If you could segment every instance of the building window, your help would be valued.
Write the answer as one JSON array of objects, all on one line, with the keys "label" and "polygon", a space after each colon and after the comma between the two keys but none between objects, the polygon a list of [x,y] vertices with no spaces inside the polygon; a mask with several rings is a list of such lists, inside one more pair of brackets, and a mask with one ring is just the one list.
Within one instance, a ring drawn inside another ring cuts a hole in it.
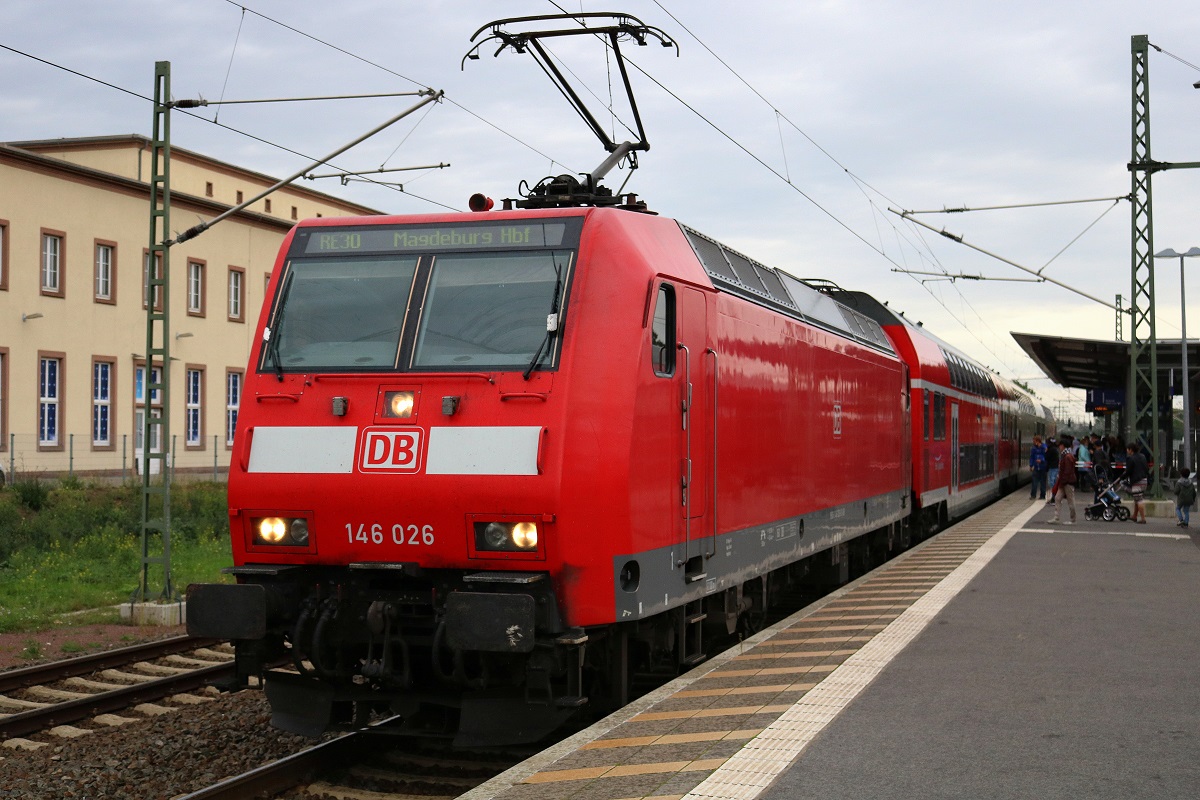
[{"label": "building window", "polygon": [[61,448],[60,436],[62,411],[61,405],[62,391],[62,371],[63,357],[59,355],[47,355],[39,354],[39,410],[38,414],[39,436],[39,448]]},{"label": "building window", "polygon": [[298,220],[298,208],[295,206],[291,206],[291,220]]},{"label": "building window", "polygon": [[187,368],[185,376],[185,432],[186,446],[190,448],[203,448],[203,421],[202,408],[203,386],[203,370],[198,368]]},{"label": "building window", "polygon": [[269,198],[265,200],[265,213],[271,213],[272,209],[272,202]]},{"label": "building window", "polygon": [[243,374],[239,371],[228,371],[226,376],[225,421],[225,442],[227,447],[231,447],[234,442],[241,395]]},{"label": "building window", "polygon": [[[147,378],[145,363],[135,364],[134,396],[134,421],[135,451],[139,453],[143,450],[146,419]],[[159,418],[162,414],[162,398],[161,389],[155,388],[150,391],[150,408],[153,418]],[[156,425],[152,429],[151,452],[161,452],[161,427]],[[149,377],[150,384],[161,385],[162,371],[160,366],[154,366]]]},{"label": "building window", "polygon": [[228,318],[233,321],[244,322],[245,293],[244,278],[244,269],[236,267],[230,267],[228,277]]},{"label": "building window", "polygon": [[42,230],[40,281],[41,294],[63,297],[64,295],[65,234],[59,232]]},{"label": "building window", "polygon": [[114,363],[106,360],[95,360],[93,364],[92,415],[92,444],[94,448],[111,448],[113,444],[112,421],[112,395]]},{"label": "building window", "polygon": [[214,187],[212,182],[206,182],[205,187],[205,197],[213,197],[214,193]]},{"label": "building window", "polygon": [[[144,251],[143,268],[143,280],[142,307],[146,309],[148,293],[150,284],[150,251]],[[162,310],[162,286],[157,284],[154,288],[154,308],[157,312]],[[162,262],[161,255],[156,253],[154,257],[155,269],[154,275],[155,279],[161,278],[161,270]]]},{"label": "building window", "polygon": [[0,218],[0,290],[8,290],[8,264],[9,260],[8,255],[8,221]]},{"label": "building window", "polygon": [[96,302],[107,303],[115,303],[116,255],[116,243],[98,240],[95,244],[94,285],[94,298]]},{"label": "building window", "polygon": [[192,316],[205,316],[205,263],[201,261],[195,261],[189,260],[187,268],[187,313]]},{"label": "building window", "polygon": [[244,195],[242,190],[237,190],[236,195],[236,204],[241,205],[244,201]]}]

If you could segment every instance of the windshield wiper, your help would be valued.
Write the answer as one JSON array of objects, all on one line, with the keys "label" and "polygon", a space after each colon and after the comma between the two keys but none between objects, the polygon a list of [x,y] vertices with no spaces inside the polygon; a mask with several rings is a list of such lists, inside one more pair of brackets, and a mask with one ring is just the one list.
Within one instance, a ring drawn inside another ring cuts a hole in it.
[{"label": "windshield wiper", "polygon": [[275,328],[267,327],[264,333],[267,345],[265,356],[273,366],[278,382],[284,382],[282,365],[278,350],[284,309],[294,276],[294,272],[289,270],[279,297],[275,315]]},{"label": "windshield wiper", "polygon": [[562,269],[555,258],[553,262],[556,275],[556,279],[550,312],[547,318],[546,334],[528,366],[522,374],[524,380],[528,381],[531,373],[540,367],[541,362],[545,356],[553,351],[553,343],[558,334],[559,324],[559,316],[557,312],[562,286]]}]

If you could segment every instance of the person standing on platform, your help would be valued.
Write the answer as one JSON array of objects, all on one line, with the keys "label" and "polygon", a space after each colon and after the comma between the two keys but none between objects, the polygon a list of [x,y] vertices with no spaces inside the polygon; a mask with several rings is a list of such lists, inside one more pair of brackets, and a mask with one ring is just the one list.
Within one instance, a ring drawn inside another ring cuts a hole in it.
[{"label": "person standing on platform", "polygon": [[1070,513],[1070,518],[1064,524],[1076,524],[1076,508],[1074,500],[1077,477],[1075,462],[1075,458],[1072,452],[1070,437],[1063,437],[1063,448],[1059,458],[1059,468],[1058,477],[1052,492],[1053,496],[1057,497],[1054,516],[1048,523],[1055,524],[1060,524],[1062,502],[1066,500]]},{"label": "person standing on platform", "polygon": [[1081,490],[1094,489],[1096,484],[1092,458],[1090,438],[1085,435],[1075,447],[1073,452],[1077,475],[1077,487]]},{"label": "person standing on platform", "polygon": [[1145,493],[1148,483],[1149,471],[1147,458],[1137,443],[1131,443],[1126,446],[1125,479],[1129,486],[1134,505],[1133,520],[1139,524],[1146,524],[1144,498]]},{"label": "person standing on platform", "polygon": [[1180,476],[1176,482],[1173,490],[1176,497],[1176,512],[1179,527],[1189,528],[1190,518],[1190,509],[1196,498],[1196,486],[1190,478],[1190,471],[1186,466],[1180,469]]},{"label": "person standing on platform", "polygon": [[1099,485],[1107,483],[1111,480],[1111,454],[1107,442],[1098,436],[1092,436],[1092,455],[1095,475],[1099,491]]},{"label": "person standing on platform", "polygon": [[1042,441],[1041,436],[1035,435],[1033,439],[1033,444],[1030,451],[1029,464],[1032,476],[1031,487],[1031,499],[1037,499],[1040,491],[1040,499],[1045,499],[1047,484],[1046,448]]},{"label": "person standing on platform", "polygon": [[[1054,487],[1057,482],[1059,470],[1059,447],[1057,442],[1052,438],[1047,441],[1046,446],[1047,482],[1050,487]],[[1053,489],[1048,504],[1053,505],[1055,501],[1055,495]]]}]

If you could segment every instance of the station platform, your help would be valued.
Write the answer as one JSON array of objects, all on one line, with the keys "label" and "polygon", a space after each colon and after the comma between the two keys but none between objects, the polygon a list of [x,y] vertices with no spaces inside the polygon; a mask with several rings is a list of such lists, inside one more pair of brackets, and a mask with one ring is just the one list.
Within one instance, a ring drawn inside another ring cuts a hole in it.
[{"label": "station platform", "polygon": [[1052,509],[1020,490],[578,734],[463,795],[461,800],[625,800],[849,798],[1194,798],[1200,785],[1200,532],[1176,527],[1174,517],[1150,517],[1148,524],[1082,520],[1074,525],[1047,525]]}]

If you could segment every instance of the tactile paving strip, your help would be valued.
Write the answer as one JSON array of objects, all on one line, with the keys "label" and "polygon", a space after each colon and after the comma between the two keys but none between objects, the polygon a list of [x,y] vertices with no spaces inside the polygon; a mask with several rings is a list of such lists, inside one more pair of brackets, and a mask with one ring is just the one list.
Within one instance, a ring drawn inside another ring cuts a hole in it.
[{"label": "tactile paving strip", "polygon": [[1038,508],[1015,493],[775,626],[760,633],[570,739],[467,793],[459,800],[629,800],[633,798],[716,800],[750,800],[758,795],[881,670],[973,578]]}]

